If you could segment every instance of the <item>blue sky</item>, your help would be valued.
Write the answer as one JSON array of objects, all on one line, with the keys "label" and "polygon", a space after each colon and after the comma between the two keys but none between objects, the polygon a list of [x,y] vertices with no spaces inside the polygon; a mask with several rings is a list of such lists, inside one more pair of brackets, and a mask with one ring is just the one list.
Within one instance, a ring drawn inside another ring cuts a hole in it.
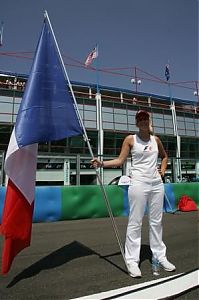
[{"label": "blue sky", "polygon": [[[103,70],[99,75],[99,84],[125,89],[135,90],[135,86],[131,82],[131,78],[135,78],[135,66],[137,73],[137,77],[142,80],[142,84],[138,87],[139,91],[169,96],[168,87],[165,83],[164,69],[169,59],[171,83],[175,83],[172,87],[172,96],[197,101],[197,97],[193,95],[198,77],[198,0],[192,0],[82,0],[8,0],[10,1],[0,0],[0,21],[4,21],[4,32],[3,45],[0,49],[0,70],[29,74],[32,60],[42,27],[44,10],[48,12],[59,47],[63,57],[70,80],[92,83],[96,84],[96,72],[82,67],[87,55],[98,42],[99,47],[99,56],[93,66],[97,63],[99,68]],[[14,52],[15,56],[8,56],[8,52]],[[32,52],[29,54],[22,54],[22,52]]]}]

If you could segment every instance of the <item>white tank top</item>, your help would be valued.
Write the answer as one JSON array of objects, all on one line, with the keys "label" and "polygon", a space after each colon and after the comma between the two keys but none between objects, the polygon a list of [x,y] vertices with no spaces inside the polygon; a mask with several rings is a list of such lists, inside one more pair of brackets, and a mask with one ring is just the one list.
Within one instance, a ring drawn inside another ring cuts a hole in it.
[{"label": "white tank top", "polygon": [[157,165],[158,153],[158,146],[155,137],[152,135],[150,135],[150,139],[146,142],[140,139],[137,134],[133,134],[134,143],[133,141],[133,146],[131,149],[131,157],[132,159],[130,171],[130,175],[132,179],[132,182],[138,181],[151,182],[157,182],[162,181],[161,177],[158,171]]}]

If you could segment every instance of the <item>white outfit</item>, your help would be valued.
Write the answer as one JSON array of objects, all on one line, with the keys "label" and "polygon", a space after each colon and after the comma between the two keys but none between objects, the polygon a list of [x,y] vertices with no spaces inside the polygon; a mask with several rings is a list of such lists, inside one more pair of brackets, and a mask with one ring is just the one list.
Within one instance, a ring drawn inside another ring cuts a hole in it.
[{"label": "white outfit", "polygon": [[133,135],[134,142],[131,150],[132,160],[132,165],[130,170],[132,181],[128,191],[129,204],[130,210],[126,236],[125,255],[127,263],[139,263],[140,258],[141,234],[142,221],[145,211],[146,205],[148,202],[149,233],[150,247],[154,257],[161,261],[166,255],[166,247],[162,240],[162,218],[164,194],[164,186],[160,175],[157,168],[158,150],[158,146],[155,137],[151,135],[148,142],[141,140],[137,134]]}]

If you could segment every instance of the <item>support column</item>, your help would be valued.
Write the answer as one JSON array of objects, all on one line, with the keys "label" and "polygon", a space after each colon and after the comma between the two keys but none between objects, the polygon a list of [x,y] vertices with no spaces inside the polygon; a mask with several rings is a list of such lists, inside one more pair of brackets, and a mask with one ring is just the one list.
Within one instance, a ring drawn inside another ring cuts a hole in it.
[{"label": "support column", "polygon": [[76,159],[76,185],[80,185],[80,156],[81,155],[77,154]]},{"label": "support column", "polygon": [[[102,123],[102,106],[101,95],[100,93],[96,93],[96,115],[97,124],[98,138],[98,159],[102,161],[103,161],[103,150],[104,146],[103,143],[104,139],[104,135]],[[103,168],[100,168],[100,171],[99,171],[102,183],[104,183],[104,173]]]},{"label": "support column", "polygon": [[180,142],[181,142],[180,137],[178,134],[177,120],[175,107],[175,103],[172,98],[171,91],[170,83],[168,83],[169,88],[170,100],[171,105],[170,106],[172,114],[172,118],[173,126],[174,135],[176,138],[176,167],[177,167],[175,179],[176,177],[181,180],[182,179],[181,164],[181,159]]}]

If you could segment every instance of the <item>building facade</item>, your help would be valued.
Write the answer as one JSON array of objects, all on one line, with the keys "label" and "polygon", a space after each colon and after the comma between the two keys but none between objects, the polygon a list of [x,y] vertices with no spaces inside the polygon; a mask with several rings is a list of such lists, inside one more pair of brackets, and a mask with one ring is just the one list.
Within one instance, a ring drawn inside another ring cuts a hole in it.
[{"label": "building facade", "polygon": [[[106,160],[114,157],[119,154],[123,139],[128,134],[137,132],[135,121],[135,115],[138,110],[143,109],[148,111],[151,115],[154,132],[160,137],[169,156],[169,162],[165,180],[172,182],[177,182],[178,180],[189,181],[196,181],[199,175],[199,124],[198,107],[196,102],[174,99],[157,95],[150,94],[115,88],[100,86],[100,94],[96,94],[96,85],[88,84],[77,82],[71,82],[81,116],[86,129],[90,144],[94,155]],[[37,171],[37,185],[88,184],[96,184],[96,173],[90,166],[91,155],[87,144],[81,136],[47,143],[39,144]],[[6,180],[3,168],[6,150],[15,121],[27,79],[26,75],[7,73],[1,72],[0,77],[0,167],[1,173],[0,184],[4,185]],[[105,184],[109,183],[126,172],[128,165],[128,160],[127,164],[121,168],[105,169],[101,174]]]}]

